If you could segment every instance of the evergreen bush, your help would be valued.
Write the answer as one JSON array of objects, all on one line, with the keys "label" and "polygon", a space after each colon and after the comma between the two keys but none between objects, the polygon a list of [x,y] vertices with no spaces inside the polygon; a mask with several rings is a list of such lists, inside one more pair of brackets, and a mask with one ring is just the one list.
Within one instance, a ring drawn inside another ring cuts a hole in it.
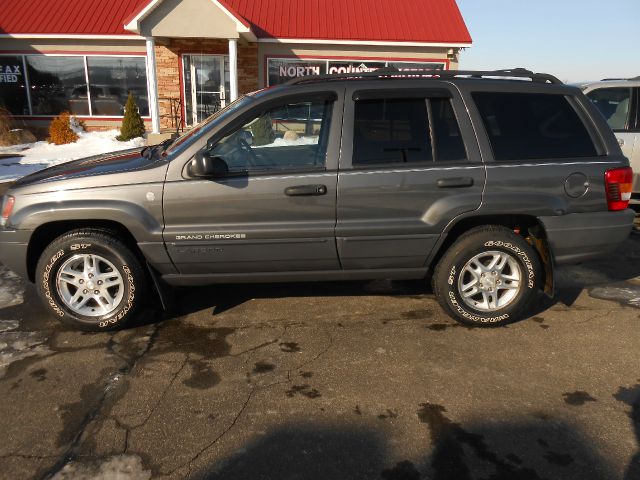
[{"label": "evergreen bush", "polygon": [[140,114],[132,93],[129,93],[127,101],[125,105],[125,112],[121,127],[121,134],[116,138],[120,141],[127,141],[144,135],[145,131],[144,122]]}]

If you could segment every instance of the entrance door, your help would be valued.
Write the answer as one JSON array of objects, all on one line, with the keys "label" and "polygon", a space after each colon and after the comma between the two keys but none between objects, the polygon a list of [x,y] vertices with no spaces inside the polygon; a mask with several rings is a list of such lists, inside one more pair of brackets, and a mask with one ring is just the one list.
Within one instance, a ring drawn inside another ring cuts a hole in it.
[{"label": "entrance door", "polygon": [[183,56],[183,66],[185,115],[186,125],[193,126],[225,106],[228,98],[230,86],[228,56],[218,55],[188,54]]}]

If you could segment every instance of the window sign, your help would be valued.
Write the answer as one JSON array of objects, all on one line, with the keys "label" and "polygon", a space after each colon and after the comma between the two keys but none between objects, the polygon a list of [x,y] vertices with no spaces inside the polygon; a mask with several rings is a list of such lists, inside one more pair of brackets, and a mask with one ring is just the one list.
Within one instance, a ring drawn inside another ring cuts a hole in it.
[{"label": "window sign", "polygon": [[23,68],[22,57],[18,56],[0,56],[0,106],[6,109],[11,113],[15,115],[28,115],[29,113]]},{"label": "window sign", "polygon": [[298,77],[327,74],[345,74],[373,72],[381,68],[394,67],[401,71],[442,69],[447,69],[445,62],[410,62],[379,60],[375,61],[358,59],[352,60],[321,60],[294,58],[274,58],[267,58],[267,86],[277,85]]}]

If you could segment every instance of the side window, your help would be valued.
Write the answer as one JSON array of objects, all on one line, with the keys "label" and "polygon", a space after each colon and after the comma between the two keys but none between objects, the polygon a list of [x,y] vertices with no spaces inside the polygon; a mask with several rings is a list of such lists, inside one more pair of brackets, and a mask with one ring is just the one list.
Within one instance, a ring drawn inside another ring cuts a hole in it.
[{"label": "side window", "polygon": [[241,127],[207,148],[211,156],[218,157],[226,162],[231,173],[282,171],[317,169],[324,169],[332,103],[328,101],[315,101],[284,104],[259,113]]},{"label": "side window", "polygon": [[472,94],[481,116],[492,146],[495,161],[504,161],[598,156],[597,150],[583,122],[566,97],[558,94],[476,92]]},{"label": "side window", "polygon": [[628,125],[631,100],[631,89],[627,88],[600,88],[587,93],[587,97],[592,101],[605,117],[612,130],[622,130],[626,129]]},{"label": "side window", "polygon": [[[355,102],[352,165],[356,166],[386,164],[465,160],[466,155],[459,127],[449,99],[440,98],[431,100],[423,98],[407,99],[392,99],[359,100]],[[429,130],[432,124],[433,132]]]}]

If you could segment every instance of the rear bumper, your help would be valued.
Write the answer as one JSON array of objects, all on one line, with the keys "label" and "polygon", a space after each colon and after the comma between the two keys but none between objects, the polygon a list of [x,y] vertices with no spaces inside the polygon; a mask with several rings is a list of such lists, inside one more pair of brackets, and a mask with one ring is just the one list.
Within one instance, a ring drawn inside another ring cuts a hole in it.
[{"label": "rear bumper", "polygon": [[583,213],[549,217],[540,217],[539,219],[545,228],[551,251],[557,264],[565,264],[576,263],[586,260],[611,252],[627,239],[633,227],[635,214],[633,210],[628,209],[620,212],[603,212]]},{"label": "rear bumper", "polygon": [[19,230],[8,230],[0,229],[0,263],[24,278],[28,280],[27,267],[27,249],[31,231]]}]

